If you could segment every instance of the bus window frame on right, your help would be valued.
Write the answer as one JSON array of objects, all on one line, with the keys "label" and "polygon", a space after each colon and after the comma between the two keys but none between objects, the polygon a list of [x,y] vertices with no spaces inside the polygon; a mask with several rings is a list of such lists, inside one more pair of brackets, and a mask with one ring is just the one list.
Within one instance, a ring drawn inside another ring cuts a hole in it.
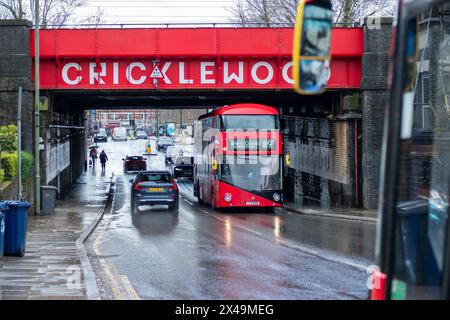
[{"label": "bus window frame on right", "polygon": [[[433,94],[430,100],[436,121],[430,130],[419,131],[414,127],[415,101],[419,80],[422,72],[430,37],[430,30],[435,33],[437,29],[432,29],[432,23],[439,23],[443,27],[438,48],[441,54],[450,57],[450,16],[447,12],[450,8],[450,0],[418,1],[402,0],[399,6],[399,14],[395,31],[394,58],[391,73],[391,102],[387,111],[387,117],[382,158],[378,238],[376,248],[377,259],[381,270],[386,276],[385,299],[450,299],[450,243],[448,218],[450,191],[450,139],[446,140],[441,137],[450,135],[450,112],[444,113],[438,111],[447,110],[447,92],[450,99],[450,86],[447,91],[445,86],[439,87],[438,75],[442,77],[442,83],[449,83],[450,73],[441,68],[437,62],[433,71],[433,61],[448,61],[444,59],[434,59],[431,55],[428,61],[429,80],[434,81],[430,87]],[[443,16],[444,11],[439,11],[438,20],[430,13],[429,7],[437,8],[444,3],[449,7]],[[425,27],[425,32],[419,37],[410,37],[409,33],[417,20],[417,36]],[[441,222],[441,236],[432,228]],[[425,166],[426,161],[430,162],[429,169]],[[417,73],[409,70],[417,68]],[[445,119],[449,124],[444,127]],[[418,21],[417,17],[421,17],[423,21]],[[441,237],[439,241],[435,240],[437,236]],[[415,47],[416,51],[410,51]]]}]

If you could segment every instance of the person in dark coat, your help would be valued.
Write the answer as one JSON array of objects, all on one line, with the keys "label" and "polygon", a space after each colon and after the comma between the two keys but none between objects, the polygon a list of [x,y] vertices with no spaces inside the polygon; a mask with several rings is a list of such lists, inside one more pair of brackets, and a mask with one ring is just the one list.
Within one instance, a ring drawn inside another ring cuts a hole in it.
[{"label": "person in dark coat", "polygon": [[102,168],[102,170],[105,170],[106,163],[108,160],[108,158],[104,150],[102,150],[102,152],[100,154],[99,158]]}]

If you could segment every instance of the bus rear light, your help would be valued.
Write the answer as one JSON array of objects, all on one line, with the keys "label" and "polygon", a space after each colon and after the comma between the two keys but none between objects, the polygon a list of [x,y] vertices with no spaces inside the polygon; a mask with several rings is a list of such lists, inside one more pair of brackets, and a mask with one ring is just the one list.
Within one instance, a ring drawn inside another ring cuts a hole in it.
[{"label": "bus rear light", "polygon": [[228,193],[224,195],[224,201],[228,203],[231,202],[232,198],[232,195]]}]

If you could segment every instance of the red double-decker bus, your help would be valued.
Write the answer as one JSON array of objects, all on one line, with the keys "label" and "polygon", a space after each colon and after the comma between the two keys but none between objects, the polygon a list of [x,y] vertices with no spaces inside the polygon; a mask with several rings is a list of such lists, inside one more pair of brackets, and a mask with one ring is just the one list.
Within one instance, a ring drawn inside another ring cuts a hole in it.
[{"label": "red double-decker bus", "polygon": [[279,112],[276,108],[259,104],[237,104],[222,107],[200,117],[195,126],[195,155],[194,178],[194,194],[198,199],[200,203],[208,203],[213,208],[248,207],[265,207],[269,209],[282,206],[283,199],[282,188],[282,140],[280,130]]}]

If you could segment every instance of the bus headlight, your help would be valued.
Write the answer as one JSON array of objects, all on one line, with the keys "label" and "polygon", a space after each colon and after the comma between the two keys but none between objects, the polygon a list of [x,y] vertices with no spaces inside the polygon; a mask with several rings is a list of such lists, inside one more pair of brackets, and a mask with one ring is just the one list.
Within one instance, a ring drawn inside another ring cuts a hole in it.
[{"label": "bus headlight", "polygon": [[228,193],[224,195],[224,201],[228,203],[231,202],[232,198],[232,195]]},{"label": "bus headlight", "polygon": [[280,201],[281,197],[279,194],[275,193],[273,194],[273,198],[276,202]]}]

